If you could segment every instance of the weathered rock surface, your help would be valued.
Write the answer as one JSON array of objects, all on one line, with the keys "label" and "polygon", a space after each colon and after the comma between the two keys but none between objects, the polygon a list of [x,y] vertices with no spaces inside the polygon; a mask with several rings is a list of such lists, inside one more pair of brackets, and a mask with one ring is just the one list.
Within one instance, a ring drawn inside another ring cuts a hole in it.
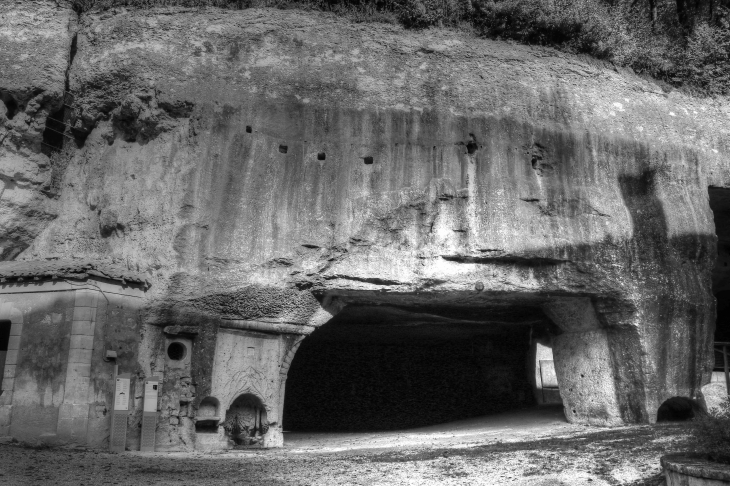
[{"label": "weathered rock surface", "polygon": [[334,16],[262,9],[239,11],[167,9],[137,12],[125,10],[82,18],[69,85],[76,98],[71,122],[88,137],[67,168],[55,209],[59,214],[21,255],[20,259],[77,258],[116,262],[147,275],[152,284],[148,322],[166,326],[187,312],[223,318],[318,326],[347,304],[387,304],[443,315],[468,314],[472,320],[490,323],[517,306],[550,318],[560,330],[555,347],[556,368],[568,417],[575,422],[605,424],[653,421],[659,404],[671,396],[697,396],[708,378],[714,313],[711,276],[716,239],[707,186],[730,187],[730,104],[725,100],[695,100],[606,65],[552,51],[483,40],[448,31],[409,32],[387,25],[353,24]]},{"label": "weathered rock surface", "polygon": [[48,140],[44,139],[46,121],[51,114],[63,108],[64,90],[75,26],[76,14],[67,6],[58,6],[56,2],[40,1],[21,2],[2,0],[0,4],[0,254],[4,260],[11,259],[28,246],[38,234],[56,215],[56,208],[43,193],[50,191],[54,169],[51,162]]}]

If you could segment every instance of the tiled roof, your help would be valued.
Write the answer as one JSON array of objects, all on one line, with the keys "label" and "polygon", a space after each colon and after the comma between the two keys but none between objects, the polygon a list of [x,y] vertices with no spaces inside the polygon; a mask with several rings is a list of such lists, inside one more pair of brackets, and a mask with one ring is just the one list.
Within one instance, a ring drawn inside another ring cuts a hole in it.
[{"label": "tiled roof", "polygon": [[31,260],[27,261],[20,261],[0,262],[0,281],[15,281],[27,279],[54,278],[63,278],[84,279],[95,276],[120,281],[124,283],[135,284],[149,287],[149,282],[141,275],[119,265],[81,260]]}]

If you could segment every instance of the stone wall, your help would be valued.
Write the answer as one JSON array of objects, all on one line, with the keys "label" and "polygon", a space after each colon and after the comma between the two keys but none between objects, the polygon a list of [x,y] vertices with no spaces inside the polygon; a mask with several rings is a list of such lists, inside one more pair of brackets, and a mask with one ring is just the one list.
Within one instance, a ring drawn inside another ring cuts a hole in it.
[{"label": "stone wall", "polygon": [[54,133],[46,130],[46,123],[49,117],[63,108],[64,91],[76,24],[76,15],[70,8],[51,1],[36,1],[18,2],[11,0],[0,0],[0,255],[4,261],[12,259],[31,244],[33,240],[58,214],[50,194],[53,190],[54,178],[60,181],[60,158],[51,161],[52,149],[47,138]]},{"label": "stone wall", "polygon": [[[140,369],[137,356],[139,346],[140,296],[131,291],[116,290],[112,285],[100,283],[37,282],[29,284],[4,284],[0,292],[0,318],[13,322],[0,399],[0,433],[31,443],[39,441],[52,444],[71,443],[102,447],[108,445],[109,419],[112,408],[115,364],[125,372],[137,373]],[[116,363],[103,360],[107,350],[117,351]],[[133,445],[136,432],[136,422],[130,420],[130,440]]]}]

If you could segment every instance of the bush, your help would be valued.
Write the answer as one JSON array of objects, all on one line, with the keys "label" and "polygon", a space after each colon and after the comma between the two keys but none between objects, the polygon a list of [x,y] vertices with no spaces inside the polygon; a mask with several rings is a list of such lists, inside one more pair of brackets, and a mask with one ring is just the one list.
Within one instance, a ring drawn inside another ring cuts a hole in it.
[{"label": "bush", "polygon": [[697,26],[688,40],[686,48],[676,50],[677,69],[672,73],[675,77],[675,81],[684,82],[702,92],[712,94],[729,94],[728,88],[730,84],[730,30],[727,14],[720,21],[720,26],[711,26],[706,23],[702,23]]},{"label": "bush", "polygon": [[699,452],[709,454],[713,460],[720,462],[725,462],[730,455],[730,398],[725,398],[720,407],[711,409],[709,413],[695,420],[692,432],[692,442],[693,450],[690,452]]}]

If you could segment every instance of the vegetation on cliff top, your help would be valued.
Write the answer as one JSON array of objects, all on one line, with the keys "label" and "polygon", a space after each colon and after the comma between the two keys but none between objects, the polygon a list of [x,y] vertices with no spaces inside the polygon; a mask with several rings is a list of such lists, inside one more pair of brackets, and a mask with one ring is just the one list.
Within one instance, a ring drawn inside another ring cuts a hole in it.
[{"label": "vegetation on cliff top", "polygon": [[144,8],[158,6],[214,6],[237,9],[260,7],[315,9],[343,14],[357,21],[381,21],[399,23],[409,28],[423,28],[433,26],[448,26],[468,29],[483,37],[515,40],[523,43],[552,46],[567,52],[587,54],[653,77],[695,94],[706,95],[730,95],[730,0],[70,0],[79,12],[123,6]]}]

